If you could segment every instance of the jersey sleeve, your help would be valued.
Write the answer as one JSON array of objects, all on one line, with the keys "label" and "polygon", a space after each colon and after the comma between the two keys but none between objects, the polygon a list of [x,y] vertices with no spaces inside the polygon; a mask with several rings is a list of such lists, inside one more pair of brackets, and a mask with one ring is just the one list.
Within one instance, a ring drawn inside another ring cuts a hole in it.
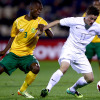
[{"label": "jersey sleeve", "polygon": [[42,18],[40,24],[48,25],[48,23],[43,19]]},{"label": "jersey sleeve", "polygon": [[69,18],[64,18],[60,20],[60,25],[63,26],[70,26],[68,27],[75,25],[76,22],[74,17],[67,17]]},{"label": "jersey sleeve", "polygon": [[17,21],[15,20],[12,27],[11,33],[11,37],[15,37],[18,33],[17,25]]}]

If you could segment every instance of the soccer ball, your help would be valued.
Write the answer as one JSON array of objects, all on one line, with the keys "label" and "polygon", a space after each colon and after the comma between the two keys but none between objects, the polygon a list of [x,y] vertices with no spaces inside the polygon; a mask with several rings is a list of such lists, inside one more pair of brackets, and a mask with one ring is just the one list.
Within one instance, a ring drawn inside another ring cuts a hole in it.
[{"label": "soccer ball", "polygon": [[100,93],[100,80],[97,84],[97,89]]}]

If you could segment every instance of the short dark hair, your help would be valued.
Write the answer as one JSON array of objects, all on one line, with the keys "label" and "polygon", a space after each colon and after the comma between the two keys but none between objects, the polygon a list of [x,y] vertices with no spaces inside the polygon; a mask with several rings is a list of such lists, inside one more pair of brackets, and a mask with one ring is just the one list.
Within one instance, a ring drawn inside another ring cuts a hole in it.
[{"label": "short dark hair", "polygon": [[89,6],[86,12],[88,16],[89,15],[93,15],[98,16],[99,14],[99,9],[94,6]]}]

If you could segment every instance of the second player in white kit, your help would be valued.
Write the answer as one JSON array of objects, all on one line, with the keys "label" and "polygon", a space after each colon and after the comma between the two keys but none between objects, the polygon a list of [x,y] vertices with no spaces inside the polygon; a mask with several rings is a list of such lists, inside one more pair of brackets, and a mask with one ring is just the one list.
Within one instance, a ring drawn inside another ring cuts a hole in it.
[{"label": "second player in white kit", "polygon": [[85,25],[86,25],[84,21],[84,17],[72,17],[68,18],[65,18],[60,20],[60,25],[64,26],[68,26],[70,27],[70,31],[69,36],[62,49],[61,54],[59,60],[58,59],[60,66],[61,64],[61,62],[64,61],[69,62],[67,63],[71,64],[72,68],[78,72],[79,73],[87,73],[92,72],[91,66],[89,62],[88,61],[87,57],[85,55],[85,49],[86,45],[88,45],[92,40],[95,36],[96,35],[100,35],[100,25],[95,22],[92,25],[89,29],[86,29]]},{"label": "second player in white kit", "polygon": [[68,26],[70,27],[69,36],[67,40],[64,44],[62,48],[60,56],[58,60],[58,61],[60,65],[60,69],[59,69],[52,75],[48,84],[46,88],[41,91],[41,96],[44,97],[48,94],[54,85],[58,83],[60,79],[63,75],[68,69],[70,65],[77,73],[82,73],[83,76],[79,78],[77,82],[72,86],[69,88],[68,88],[66,92],[69,94],[71,94],[78,98],[82,98],[84,96],[81,93],[77,92],[77,89],[87,85],[88,84],[92,82],[93,82],[94,78],[91,65],[90,64],[86,56],[85,55],[85,50],[86,46],[90,43],[95,36],[96,35],[100,36],[100,25],[95,22],[99,14],[99,10],[95,7],[94,6],[90,6],[87,10],[86,13],[86,17],[72,17],[66,18],[59,20],[57,20],[48,24],[48,25],[44,27],[44,30],[57,24],[60,24],[62,26]]}]

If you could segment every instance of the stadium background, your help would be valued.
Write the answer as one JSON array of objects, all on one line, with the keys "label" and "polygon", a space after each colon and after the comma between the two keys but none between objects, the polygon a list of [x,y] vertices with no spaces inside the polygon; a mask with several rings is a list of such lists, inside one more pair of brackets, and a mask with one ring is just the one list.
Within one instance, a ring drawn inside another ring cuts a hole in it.
[{"label": "stadium background", "polygon": [[[92,4],[93,0],[41,0],[43,4],[44,8],[40,16],[44,18],[48,23],[57,19],[60,19],[65,17],[78,16],[82,16],[82,15],[86,10],[88,6]],[[8,41],[10,37],[10,33],[11,29],[13,23],[16,18],[28,13],[28,8],[29,10],[28,3],[29,5],[29,0],[0,0],[0,50],[3,50],[7,44]],[[67,38],[68,36],[68,32],[69,28],[67,27],[62,27],[58,25],[58,26],[53,27],[52,29],[54,33],[55,34],[53,39],[50,39],[46,37],[43,36],[45,35],[42,35],[39,41],[35,50],[34,55],[38,58],[36,59],[43,60],[57,60],[59,56],[61,48],[63,44]],[[96,56],[94,56],[94,60],[96,60]]]}]

